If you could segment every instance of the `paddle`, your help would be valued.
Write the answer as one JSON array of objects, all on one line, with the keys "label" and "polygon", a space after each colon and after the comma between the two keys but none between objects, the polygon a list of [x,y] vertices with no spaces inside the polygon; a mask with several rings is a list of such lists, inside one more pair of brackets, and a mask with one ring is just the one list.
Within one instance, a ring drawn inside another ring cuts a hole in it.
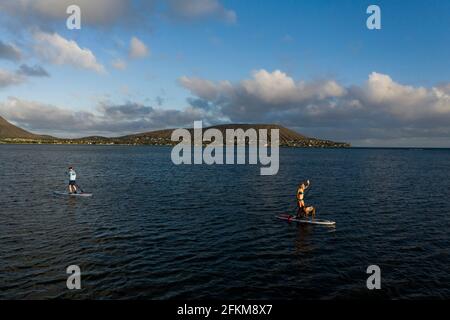
[{"label": "paddle", "polygon": [[83,193],[85,193],[83,189],[77,184],[76,183],[76,187]]}]

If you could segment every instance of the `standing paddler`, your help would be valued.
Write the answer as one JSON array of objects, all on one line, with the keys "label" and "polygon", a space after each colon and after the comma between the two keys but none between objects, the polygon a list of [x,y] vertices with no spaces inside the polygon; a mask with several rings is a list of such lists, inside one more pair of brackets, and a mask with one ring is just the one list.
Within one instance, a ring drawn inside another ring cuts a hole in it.
[{"label": "standing paddler", "polygon": [[69,184],[68,186],[69,190],[69,194],[77,193],[76,177],[76,173],[73,167],[71,167],[73,166],[69,167],[69,173],[68,171],[69,177]]}]

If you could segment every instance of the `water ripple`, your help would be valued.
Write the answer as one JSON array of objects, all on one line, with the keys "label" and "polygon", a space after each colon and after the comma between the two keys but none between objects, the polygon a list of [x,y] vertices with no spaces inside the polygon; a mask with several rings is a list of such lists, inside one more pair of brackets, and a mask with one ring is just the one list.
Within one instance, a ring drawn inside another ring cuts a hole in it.
[{"label": "water ripple", "polygon": [[[258,166],[173,166],[170,161],[170,149],[165,147],[1,146],[0,150],[0,298],[35,299],[62,298],[85,299],[189,299],[210,298],[241,299],[425,298],[449,299],[450,295],[449,249],[450,203],[448,199],[450,150],[319,150],[282,149],[280,171],[275,177],[260,176]],[[310,178],[313,184],[306,201],[315,205],[321,218],[336,220],[336,228],[295,225],[276,220],[274,215],[293,211],[295,190],[298,181]],[[83,188],[94,193],[91,199],[73,199],[53,196],[52,191],[65,188],[65,167],[75,165]],[[365,289],[367,265],[376,264],[382,268],[383,290],[375,293]],[[70,291],[65,288],[67,265],[78,264],[82,270],[82,291]]]}]

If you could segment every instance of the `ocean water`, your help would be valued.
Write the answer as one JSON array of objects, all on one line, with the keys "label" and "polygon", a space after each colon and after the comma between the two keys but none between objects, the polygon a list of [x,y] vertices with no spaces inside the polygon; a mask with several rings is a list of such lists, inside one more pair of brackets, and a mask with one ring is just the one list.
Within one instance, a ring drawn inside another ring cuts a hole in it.
[{"label": "ocean water", "polygon": [[[216,166],[176,166],[171,163],[169,147],[6,145],[0,145],[0,299],[37,299],[60,298],[87,299],[326,299],[387,299],[450,298],[450,197],[450,150],[366,149],[280,149],[280,172],[275,176],[259,176],[259,166],[228,165]],[[301,225],[275,219],[276,214],[294,212],[296,185],[308,177],[313,184],[306,196],[306,202],[317,207],[319,218],[337,221],[336,227]],[[79,183],[84,190],[94,194],[93,198],[72,198],[53,195],[53,191],[66,188],[66,169],[70,164],[76,167]],[[381,268],[381,290],[369,291],[366,287],[367,267],[374,264]],[[82,290],[70,291],[66,286],[68,265],[80,265]]]}]

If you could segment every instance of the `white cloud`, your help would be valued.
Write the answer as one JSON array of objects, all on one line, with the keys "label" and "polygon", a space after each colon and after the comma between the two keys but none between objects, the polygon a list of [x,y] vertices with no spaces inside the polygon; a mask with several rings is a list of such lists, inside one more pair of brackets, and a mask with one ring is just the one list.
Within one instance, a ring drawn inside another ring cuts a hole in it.
[{"label": "white cloud", "polygon": [[227,9],[217,0],[192,0],[188,1],[184,0],[168,0],[169,7],[169,11],[172,16],[186,20],[195,20],[202,19],[217,18],[229,23],[235,23],[237,19],[236,13],[232,10]]},{"label": "white cloud", "polygon": [[127,64],[124,60],[120,59],[116,59],[112,61],[111,64],[115,69],[121,70],[125,70],[127,68]]},{"label": "white cloud", "polygon": [[196,78],[181,77],[179,81],[183,86],[199,97],[208,100],[213,100],[219,97],[235,98],[246,96],[256,101],[267,104],[279,105],[296,103],[300,103],[313,98],[318,98],[323,99],[331,97],[339,97],[345,95],[345,89],[333,80],[321,81],[309,83],[302,82],[296,82],[285,73],[278,70],[271,72],[264,70],[254,71],[251,79],[244,80],[237,84],[233,85],[228,81],[213,82],[208,80]]},{"label": "white cloud", "polygon": [[133,59],[142,58],[146,57],[150,54],[150,50],[149,49],[143,42],[136,37],[132,37],[130,41],[129,57]]},{"label": "white cloud", "polygon": [[179,79],[179,83],[184,87],[191,91],[195,95],[207,100],[217,100],[221,94],[225,94],[232,90],[233,88],[230,82],[226,81],[223,81],[219,83],[216,83],[212,81],[198,78],[191,78],[184,76]]},{"label": "white cloud", "polygon": [[196,97],[188,100],[191,104],[211,111],[213,108],[217,115],[228,118],[230,122],[271,123],[278,123],[302,130],[308,128],[306,134],[335,139],[368,141],[372,139],[427,138],[442,138],[450,136],[450,84],[428,88],[405,85],[395,82],[389,75],[373,72],[364,84],[345,87],[331,79],[318,81],[298,81],[278,70],[271,72],[261,70],[253,72],[252,77],[233,84],[228,81],[212,81],[205,79],[182,77],[178,82]]},{"label": "white cloud", "polygon": [[15,0],[13,1],[3,1],[0,4],[0,11],[6,12],[11,15],[21,18],[26,23],[33,22],[37,22],[47,23],[55,21],[65,21],[68,16],[66,12],[67,7],[71,5],[77,5],[81,8],[83,23],[94,25],[111,25],[109,24],[120,22],[121,17],[131,15],[133,8],[129,0],[40,0]]},{"label": "white cloud", "polygon": [[8,71],[0,69],[0,88],[6,87],[23,83],[25,81],[25,77],[21,75],[16,73],[12,73]]},{"label": "white cloud", "polygon": [[67,17],[66,8],[71,5],[79,5],[82,15],[82,25],[108,30],[113,27],[128,28],[148,28],[153,16],[164,15],[172,19],[183,21],[189,21],[209,19],[216,19],[230,23],[235,23],[237,19],[235,12],[224,7],[219,0],[143,0],[139,1],[129,0],[11,0],[1,0],[0,5],[0,15],[14,31],[38,27],[42,29],[50,29],[65,23]]},{"label": "white cloud", "polygon": [[90,135],[118,136],[155,130],[169,128],[192,126],[193,121],[200,119],[208,120],[208,118],[204,111],[191,107],[181,110],[157,108],[134,102],[129,102],[122,104],[115,104],[105,101],[99,103],[93,111],[74,111],[68,108],[13,97],[9,97],[6,101],[0,102],[0,113],[6,120],[14,122],[28,130],[61,137],[78,137]]},{"label": "white cloud", "polygon": [[74,120],[72,112],[68,110],[51,105],[38,103],[38,102],[24,100],[13,97],[9,97],[5,102],[0,103],[0,109],[1,113],[5,118],[10,119],[16,122],[23,122],[27,124],[33,122],[36,124],[40,124],[44,122],[55,122],[67,124]]},{"label": "white cloud", "polygon": [[296,83],[293,78],[289,77],[287,74],[277,70],[271,73],[265,70],[260,70],[253,73],[253,79],[242,81],[241,86],[248,94],[259,98],[266,103],[282,104],[285,103],[295,103],[302,102],[308,99],[315,97],[323,99],[329,97],[338,97],[344,95],[346,90],[334,81],[330,80],[321,82],[311,83],[300,82]]},{"label": "white cloud", "polygon": [[39,31],[34,33],[34,37],[36,44],[34,48],[36,53],[43,59],[50,63],[60,65],[69,65],[80,68],[91,70],[100,73],[104,73],[105,71],[104,67],[98,62],[91,50],[84,48],[80,48],[76,42],[72,40],[68,40],[56,33],[46,33]]},{"label": "white cloud", "polygon": [[365,98],[368,104],[374,105],[399,118],[412,120],[432,115],[446,114],[450,114],[450,95],[446,88],[434,87],[430,89],[422,87],[417,87],[402,85],[394,81],[388,75],[372,72],[364,88]]}]

